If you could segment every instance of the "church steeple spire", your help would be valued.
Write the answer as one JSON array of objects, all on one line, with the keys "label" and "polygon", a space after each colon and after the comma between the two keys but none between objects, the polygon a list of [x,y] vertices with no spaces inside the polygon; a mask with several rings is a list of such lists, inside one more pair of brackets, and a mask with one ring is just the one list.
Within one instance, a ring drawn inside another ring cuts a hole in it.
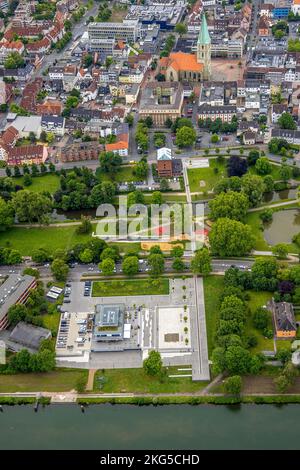
[{"label": "church steeple spire", "polygon": [[203,80],[209,80],[211,75],[211,40],[208,29],[205,13],[203,13],[201,20],[201,26],[198,38],[197,45],[197,62],[203,64]]},{"label": "church steeple spire", "polygon": [[209,44],[211,43],[211,39],[209,33],[206,18],[206,16],[204,12],[202,15],[201,21],[201,25],[200,32],[198,38],[198,44],[205,45]]}]

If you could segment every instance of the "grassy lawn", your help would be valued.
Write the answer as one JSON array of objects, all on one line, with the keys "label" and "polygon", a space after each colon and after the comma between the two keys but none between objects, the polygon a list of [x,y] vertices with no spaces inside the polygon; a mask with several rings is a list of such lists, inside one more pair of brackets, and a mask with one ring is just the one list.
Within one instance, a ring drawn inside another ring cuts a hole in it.
[{"label": "grassy lawn", "polygon": [[[209,276],[204,279],[205,304],[208,347],[209,357],[211,356],[212,351],[214,348],[214,341],[219,312],[219,299],[224,287],[224,280],[223,276]],[[246,328],[246,333],[255,335],[258,340],[257,347],[253,348],[253,352],[259,352],[263,350],[273,350],[273,340],[266,339],[259,331],[254,328],[252,324],[251,315],[249,315],[247,319]],[[271,293],[267,292],[260,292],[248,291],[249,297],[248,306],[252,315],[257,308],[263,306],[271,297]],[[269,327],[272,328],[271,313],[270,314],[270,323]]]},{"label": "grassy lawn", "polygon": [[219,312],[219,298],[223,290],[224,286],[224,280],[223,276],[209,276],[204,278],[204,290],[205,300],[206,322],[207,331],[208,351],[210,358],[213,348],[214,350],[214,340],[215,336],[216,328]]},{"label": "grassy lawn", "polygon": [[206,386],[208,382],[192,382],[191,377],[185,377],[171,378],[167,376],[171,375],[190,374],[192,371],[179,371],[176,366],[167,368],[167,374],[165,379],[161,381],[156,377],[151,377],[145,374],[144,369],[113,369],[102,371],[98,371],[95,376],[94,387],[95,392],[100,391],[99,386],[99,381],[96,377],[104,377],[103,385],[100,392],[107,393],[134,392],[139,393],[150,393],[148,394],[164,393],[197,392]]},{"label": "grassy lawn", "polygon": [[20,392],[28,392],[47,391],[51,392],[62,391],[69,391],[74,389],[79,378],[83,375],[87,378],[88,374],[88,370],[72,369],[58,369],[54,371],[46,373],[37,373],[5,375],[1,375],[0,386],[0,393],[9,392],[9,393]]},{"label": "grassy lawn", "polygon": [[294,341],[292,340],[276,340],[276,345],[277,351],[284,350],[290,350],[291,348],[291,343]]},{"label": "grassy lawn", "polygon": [[20,251],[23,256],[30,256],[35,249],[40,248],[45,248],[51,252],[55,251],[57,249],[68,249],[77,243],[85,242],[91,239],[91,234],[76,234],[76,226],[67,226],[65,227],[30,228],[15,227],[0,233],[0,246],[7,246]]},{"label": "grassy lawn", "polygon": [[120,253],[124,253],[126,254],[130,252],[139,252],[141,249],[141,243],[139,242],[126,243],[120,242],[112,242],[107,245],[114,247],[118,247],[120,251]]},{"label": "grassy lawn", "polygon": [[[251,317],[254,313],[257,308],[261,307],[267,303],[272,297],[272,293],[263,291],[262,292],[248,291],[247,293],[250,297],[247,303],[251,313],[251,316],[248,316],[246,326],[246,330],[247,334],[252,334],[257,337],[258,343],[252,350],[255,354],[264,350],[273,350],[274,348],[273,339],[269,339],[264,337],[260,331],[254,328]],[[273,330],[272,323],[272,316],[270,311],[269,320],[269,324],[268,328]]]},{"label": "grassy lawn", "polygon": [[58,312],[56,312],[52,314],[46,314],[42,316],[43,320],[43,326],[53,332],[57,332],[59,327],[60,317],[60,313]]},{"label": "grassy lawn", "polygon": [[186,196],[182,195],[173,195],[165,194],[167,195],[162,194],[162,196],[163,202],[180,203],[186,203]]},{"label": "grassy lawn", "polygon": [[169,295],[169,280],[167,279],[152,280],[150,279],[124,280],[98,281],[93,283],[92,292],[92,296],[98,297],[119,296],[133,296],[156,295]]},{"label": "grassy lawn", "polygon": [[[275,181],[279,181],[283,179],[280,176],[280,171],[279,173],[280,167],[280,165],[278,165],[272,164],[272,172],[270,173],[272,177],[273,177]],[[252,167],[249,167],[248,172],[252,174],[257,174],[257,173],[254,166],[250,166]],[[298,180],[300,179],[300,177],[293,177],[293,179]]]},{"label": "grassy lawn", "polygon": [[47,191],[51,193],[52,193],[56,192],[59,188],[59,178],[57,175],[53,174],[46,174],[48,175],[33,177],[32,180],[32,185],[26,187],[23,184],[23,179],[25,178],[21,177],[13,178],[14,182],[25,187],[24,188],[34,192],[38,192]]},{"label": "grassy lawn", "polygon": [[257,250],[263,251],[267,251],[271,250],[271,248],[268,244],[264,238],[263,231],[262,229],[261,231],[262,224],[261,220],[259,217],[260,211],[256,211],[258,212],[251,212],[247,214],[246,220],[246,224],[250,225],[253,234],[255,239],[254,249]]},{"label": "grassy lawn", "polygon": [[101,172],[100,173],[99,168],[96,172],[96,173],[100,181],[111,181],[119,183],[131,182],[136,181],[140,181],[140,178],[139,178],[133,174],[133,172],[134,166],[121,166],[115,174],[111,175],[107,173]]},{"label": "grassy lawn", "polygon": [[[210,164],[209,168],[205,168],[189,169],[188,171],[188,175],[190,187],[190,192],[200,192],[213,190],[214,187],[219,180],[228,175],[224,163],[218,163],[216,159],[213,160],[209,160],[209,164]],[[204,186],[200,185],[200,181],[206,182]],[[216,167],[218,172],[216,174],[215,172]]]}]

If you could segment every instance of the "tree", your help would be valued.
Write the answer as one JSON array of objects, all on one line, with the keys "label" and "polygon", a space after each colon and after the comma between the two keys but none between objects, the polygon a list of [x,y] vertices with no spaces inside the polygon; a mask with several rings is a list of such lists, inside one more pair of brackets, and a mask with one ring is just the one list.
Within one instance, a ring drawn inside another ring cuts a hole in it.
[{"label": "tree", "polygon": [[290,113],[284,112],[286,113],[282,113],[278,120],[278,123],[282,129],[288,129],[293,130],[297,129],[297,125],[292,116]]},{"label": "tree", "polygon": [[22,304],[16,304],[11,306],[8,310],[8,319],[10,324],[14,326],[15,325],[20,321],[24,321],[28,312],[26,306]]},{"label": "tree", "polygon": [[179,34],[181,36],[187,33],[187,28],[186,24],[182,23],[177,23],[175,27],[175,32]]},{"label": "tree", "polygon": [[28,186],[32,185],[32,177],[28,174],[26,173],[23,178],[23,182],[24,186],[28,187]]},{"label": "tree", "polygon": [[182,257],[184,253],[184,249],[180,246],[174,246],[171,251],[170,253],[171,257],[176,258],[180,258]]},{"label": "tree", "polygon": [[185,265],[182,259],[178,257],[176,257],[173,262],[172,265],[172,269],[179,272],[183,272],[185,269]]},{"label": "tree", "polygon": [[8,265],[13,265],[20,264],[22,261],[22,257],[20,252],[16,250],[12,249],[10,252],[6,261]]},{"label": "tree", "polygon": [[27,274],[28,275],[35,277],[37,280],[40,276],[40,274],[38,270],[34,268],[28,267],[24,269],[22,274],[25,275]]},{"label": "tree", "polygon": [[139,261],[137,256],[129,256],[125,258],[122,264],[122,269],[123,273],[129,276],[132,276],[138,273],[139,269]]},{"label": "tree", "polygon": [[260,176],[256,175],[246,174],[241,178],[242,190],[242,192],[248,197],[249,201],[251,207],[255,207],[261,202],[263,193],[265,188],[264,185],[263,180]]},{"label": "tree", "polygon": [[255,164],[255,168],[256,172],[260,175],[266,175],[272,172],[272,166],[267,157],[262,157],[258,158]]},{"label": "tree", "polygon": [[4,67],[7,69],[15,69],[23,67],[25,63],[24,60],[21,55],[17,52],[13,52],[9,54],[8,55],[4,62]]},{"label": "tree", "polygon": [[235,395],[239,395],[241,391],[242,385],[242,380],[240,376],[239,375],[235,375],[228,378],[224,381],[224,388],[226,393],[228,394]]},{"label": "tree", "polygon": [[158,204],[158,205],[162,204],[162,195],[160,191],[155,191],[152,193],[151,202],[153,204]]},{"label": "tree", "polygon": [[157,351],[151,350],[147,358],[143,361],[143,368],[146,374],[152,376],[157,376],[161,374],[162,370],[162,365],[163,367],[161,356],[159,352]]},{"label": "tree", "polygon": [[125,122],[130,126],[128,127],[132,127],[134,122],[134,116],[133,114],[128,114],[125,118]]},{"label": "tree", "polygon": [[102,261],[105,259],[110,258],[116,261],[120,258],[119,250],[117,246],[112,246],[114,247],[108,247],[103,250],[100,256],[100,260]]},{"label": "tree", "polygon": [[69,270],[69,266],[66,264],[64,260],[60,259],[56,259],[52,262],[51,266],[51,270],[53,275],[57,281],[62,281],[64,282],[67,278]]},{"label": "tree", "polygon": [[229,158],[227,166],[228,172],[228,176],[231,177],[236,176],[240,177],[246,173],[248,168],[247,161],[245,159],[235,155],[234,155]]},{"label": "tree", "polygon": [[149,170],[149,166],[146,160],[142,159],[136,165],[134,169],[134,174],[139,178],[143,179],[147,178]]},{"label": "tree", "polygon": [[15,354],[12,358],[9,364],[12,370],[19,372],[25,373],[30,371],[30,360],[31,356],[28,350],[26,349],[22,349],[22,350]]},{"label": "tree", "polygon": [[209,235],[212,252],[217,255],[224,256],[242,256],[250,252],[254,244],[254,239],[249,226],[237,221],[226,218],[219,218],[213,225]]},{"label": "tree", "polygon": [[109,276],[113,274],[114,273],[115,265],[115,261],[111,258],[106,258],[101,262],[99,266],[102,272],[105,276]]},{"label": "tree", "polygon": [[209,252],[207,248],[203,247],[195,253],[195,254],[191,261],[191,268],[194,273],[197,274],[208,275],[211,271],[211,260]]},{"label": "tree", "polygon": [[283,163],[280,167],[279,170],[279,174],[280,178],[284,181],[286,181],[290,179],[292,174],[292,170],[291,169],[287,164]]},{"label": "tree", "polygon": [[258,257],[252,266],[251,271],[252,285],[253,289],[258,290],[256,291],[263,290],[274,291],[277,286],[277,280],[276,278],[278,269],[276,259],[271,257]]},{"label": "tree", "polygon": [[218,347],[213,350],[212,355],[212,370],[214,374],[220,374],[220,373],[225,371],[226,367],[225,353],[225,349],[222,347]]},{"label": "tree", "polygon": [[248,371],[250,367],[251,361],[251,355],[249,351],[241,346],[229,346],[225,354],[226,364],[226,368],[228,372],[232,374],[245,375]]},{"label": "tree", "polygon": [[91,54],[87,54],[84,56],[83,63],[84,67],[88,68],[89,67],[92,65],[93,61],[93,56]]},{"label": "tree", "polygon": [[265,187],[265,192],[272,192],[274,189],[274,180],[272,176],[271,175],[267,175],[263,178],[263,182]]},{"label": "tree", "polygon": [[13,217],[13,212],[12,208],[8,203],[4,201],[4,199],[0,197],[0,231],[5,231],[8,227],[12,225],[14,220]]},{"label": "tree", "polygon": [[147,116],[144,121],[145,125],[149,128],[151,128],[153,125],[153,118],[151,116]]},{"label": "tree", "polygon": [[119,155],[112,152],[101,152],[99,159],[101,172],[102,171],[106,173],[116,173],[118,170],[122,162],[122,157],[119,156]]},{"label": "tree", "polygon": [[50,254],[49,253],[46,249],[42,248],[37,248],[39,249],[35,249],[32,253],[32,257],[31,255],[32,261],[34,261],[36,263],[43,263],[50,260],[51,258]]},{"label": "tree", "polygon": [[266,209],[262,211],[259,216],[262,221],[264,223],[272,221],[273,217],[273,210],[271,209]]},{"label": "tree", "polygon": [[269,319],[270,315],[267,309],[260,307],[256,309],[253,316],[253,326],[259,330],[263,330],[262,331],[268,327]]},{"label": "tree", "polygon": [[219,136],[217,134],[213,134],[211,138],[211,143],[215,143],[214,144],[219,142]]},{"label": "tree", "polygon": [[249,166],[255,165],[257,160],[258,160],[260,156],[260,152],[257,150],[250,150],[248,155],[247,160]]},{"label": "tree", "polygon": [[276,355],[276,358],[280,361],[285,365],[286,364],[291,360],[292,354],[291,350],[286,349],[282,349],[278,351]]},{"label": "tree", "polygon": [[91,218],[88,216],[81,215],[81,223],[76,230],[78,234],[84,234],[89,233],[92,231],[92,227]]},{"label": "tree", "polygon": [[163,254],[161,249],[159,245],[153,245],[150,249],[150,255],[154,254],[158,254],[162,255]]},{"label": "tree", "polygon": [[290,383],[288,379],[285,375],[280,375],[274,379],[274,382],[279,393],[283,393],[286,392],[286,391],[290,385]]},{"label": "tree", "polygon": [[180,128],[179,128],[176,133],[176,145],[181,148],[184,147],[189,147],[193,146],[196,140],[196,131],[192,128],[185,126]]},{"label": "tree", "polygon": [[169,185],[168,181],[164,178],[163,177],[160,181],[160,191],[168,191],[169,189]]},{"label": "tree", "polygon": [[281,243],[274,245],[272,248],[272,253],[280,259],[286,259],[289,251],[289,247],[288,245],[283,243]]},{"label": "tree", "polygon": [[47,196],[41,193],[34,193],[27,190],[21,190],[14,194],[12,200],[12,206],[15,211],[17,217],[20,222],[27,222],[31,223],[34,221],[42,222],[41,221],[43,217],[48,214],[52,211],[52,203],[51,199]]},{"label": "tree", "polygon": [[152,253],[154,254],[150,254],[148,258],[148,265],[150,266],[151,272],[153,275],[157,276],[163,273],[164,271],[164,258],[162,254],[158,254]]},{"label": "tree", "polygon": [[91,263],[93,259],[93,252],[88,248],[86,248],[80,253],[79,257],[81,262],[87,264],[87,263]]},{"label": "tree", "polygon": [[218,218],[225,217],[232,219],[241,221],[244,220],[248,211],[249,205],[248,197],[245,194],[232,191],[227,192],[218,194],[214,199],[209,202],[210,215],[213,220],[217,220]]}]

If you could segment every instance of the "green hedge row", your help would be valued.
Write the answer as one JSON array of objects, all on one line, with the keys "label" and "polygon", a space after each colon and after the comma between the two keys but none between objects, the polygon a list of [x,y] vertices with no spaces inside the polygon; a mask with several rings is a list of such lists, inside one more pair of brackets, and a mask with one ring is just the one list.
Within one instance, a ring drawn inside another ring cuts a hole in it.
[{"label": "green hedge row", "polygon": [[[16,405],[20,405],[35,404],[37,400],[36,399],[35,397],[2,397],[1,395],[0,400],[0,405],[7,405],[11,406]],[[50,404],[51,400],[51,399],[47,397],[43,397],[39,399],[38,398],[38,403],[42,405],[46,405]]]},{"label": "green hedge row", "polygon": [[195,405],[205,404],[224,405],[247,404],[285,404],[300,403],[300,395],[269,395],[267,396],[243,396],[239,397],[231,396],[177,396],[155,397],[123,397],[111,398],[107,397],[89,398],[78,398],[77,403],[81,405],[98,404],[127,404],[141,406],[155,405],[153,406],[164,405],[184,404]]}]

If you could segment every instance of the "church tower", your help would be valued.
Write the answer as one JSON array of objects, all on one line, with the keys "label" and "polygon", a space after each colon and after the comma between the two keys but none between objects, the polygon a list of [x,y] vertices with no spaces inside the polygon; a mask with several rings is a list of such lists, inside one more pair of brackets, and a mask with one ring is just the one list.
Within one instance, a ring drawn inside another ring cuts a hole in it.
[{"label": "church tower", "polygon": [[209,80],[211,75],[211,40],[208,29],[205,13],[203,13],[202,16],[201,27],[197,43],[197,62],[204,64],[203,75],[203,80]]}]

